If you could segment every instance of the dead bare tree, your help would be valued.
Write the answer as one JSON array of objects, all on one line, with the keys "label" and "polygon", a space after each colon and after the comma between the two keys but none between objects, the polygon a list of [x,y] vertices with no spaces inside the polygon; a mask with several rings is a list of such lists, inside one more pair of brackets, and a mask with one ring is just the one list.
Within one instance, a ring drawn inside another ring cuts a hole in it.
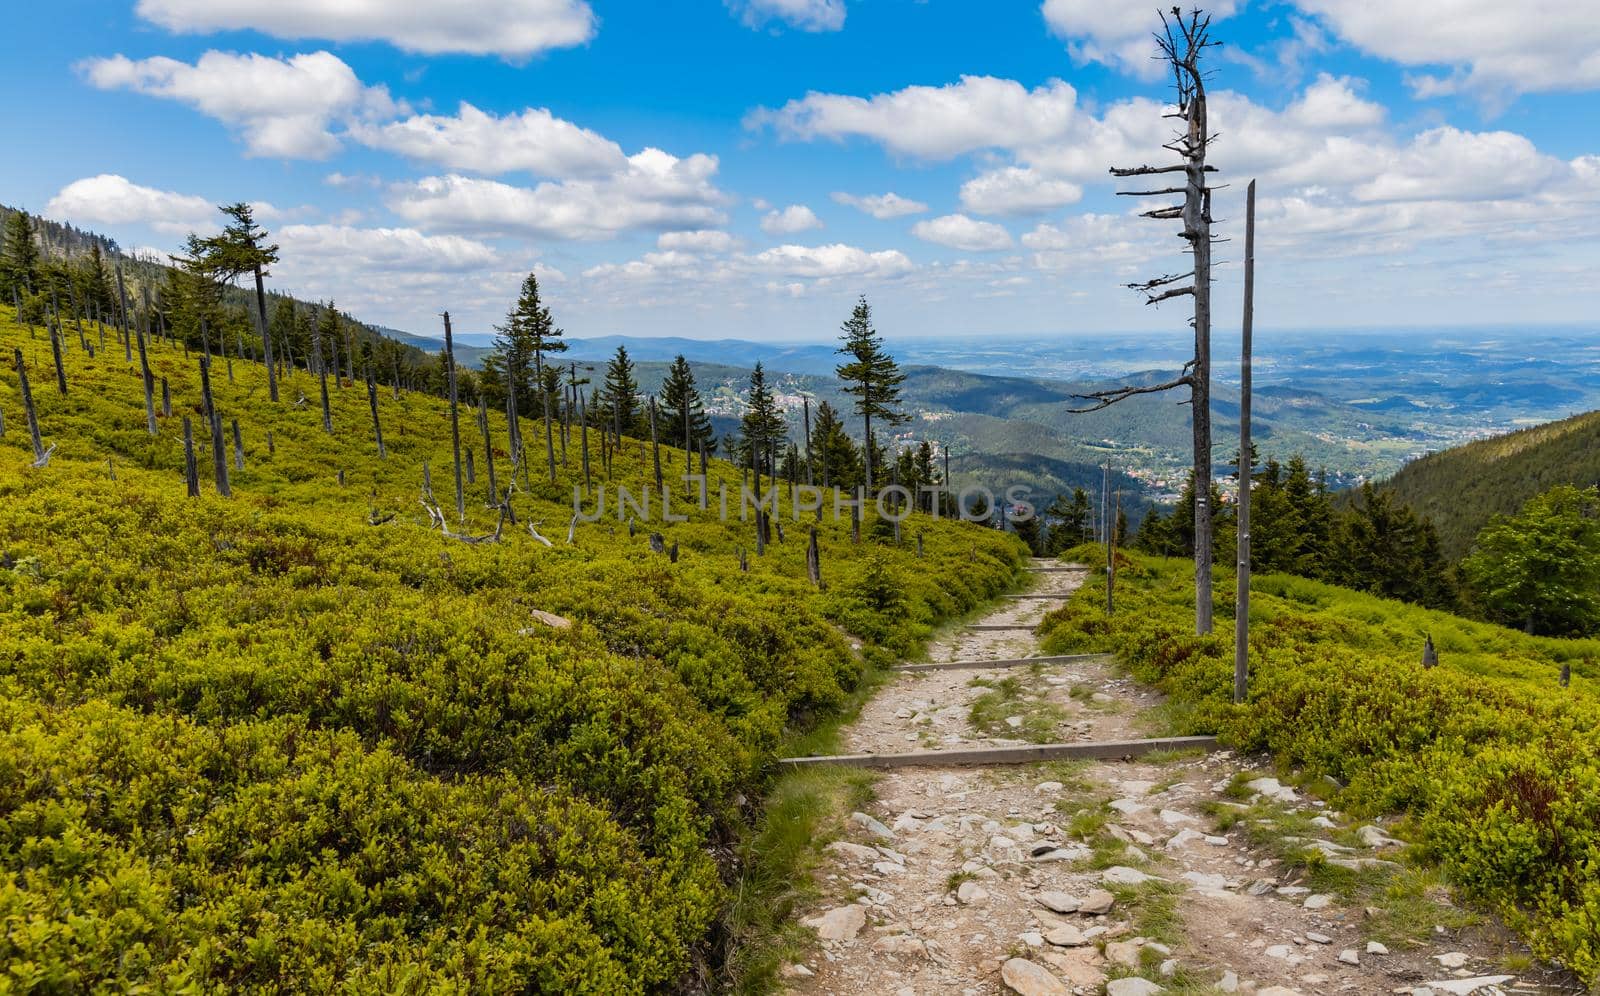
[{"label": "dead bare tree", "polygon": [[458,520],[464,520],[464,498],[458,406],[458,392],[453,345],[453,335],[449,314],[446,310],[442,315],[445,335],[446,368],[452,443],[455,495]]},{"label": "dead bare tree", "polygon": [[1194,548],[1197,634],[1211,633],[1213,623],[1212,566],[1212,522],[1209,501],[1212,472],[1212,441],[1210,399],[1210,304],[1212,271],[1211,192],[1206,175],[1217,170],[1206,161],[1211,138],[1207,120],[1206,79],[1201,63],[1206,49],[1221,44],[1210,39],[1210,17],[1197,8],[1186,14],[1176,5],[1162,17],[1163,31],[1156,36],[1160,57],[1172,71],[1177,93],[1176,109],[1165,116],[1184,122],[1173,141],[1163,146],[1181,158],[1177,164],[1110,169],[1115,178],[1182,174],[1183,185],[1117,193],[1126,196],[1182,196],[1182,203],[1143,211],[1143,217],[1181,221],[1180,237],[1187,242],[1194,267],[1188,272],[1163,276],[1127,286],[1146,295],[1147,305],[1188,296],[1193,302],[1194,355],[1175,379],[1158,384],[1125,386],[1080,396],[1091,404],[1070,410],[1076,413],[1098,411],[1137,395],[1155,394],[1187,386],[1190,392],[1195,506]]},{"label": "dead bare tree", "polygon": [[48,462],[51,453],[56,448],[53,444],[48,452],[43,444],[36,410],[28,378],[23,354],[20,348],[14,348],[15,367],[18,374],[20,391],[24,405],[25,416],[30,434],[30,438],[35,459],[33,464],[36,468],[45,466]]}]

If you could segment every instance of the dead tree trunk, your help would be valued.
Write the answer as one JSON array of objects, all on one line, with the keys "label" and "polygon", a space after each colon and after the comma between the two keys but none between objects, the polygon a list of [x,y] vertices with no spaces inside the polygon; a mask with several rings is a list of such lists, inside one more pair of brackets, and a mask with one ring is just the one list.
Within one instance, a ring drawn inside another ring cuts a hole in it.
[{"label": "dead tree trunk", "polygon": [[1157,36],[1161,56],[1172,70],[1177,91],[1176,112],[1168,115],[1185,123],[1173,141],[1163,146],[1180,157],[1178,164],[1110,169],[1115,178],[1183,174],[1184,185],[1117,193],[1126,196],[1183,196],[1182,204],[1147,210],[1143,217],[1182,222],[1181,237],[1188,243],[1194,269],[1128,285],[1146,295],[1148,305],[1184,296],[1193,299],[1194,354],[1176,379],[1160,384],[1116,388],[1080,396],[1091,405],[1069,410],[1080,413],[1099,410],[1131,397],[1185,387],[1190,390],[1195,506],[1194,548],[1197,634],[1211,633],[1213,624],[1212,561],[1213,511],[1209,501],[1212,472],[1212,436],[1210,402],[1211,188],[1205,175],[1216,170],[1206,162],[1209,145],[1205,75],[1200,64],[1206,49],[1217,44],[1209,36],[1210,17],[1197,10],[1187,15],[1174,6],[1170,19],[1163,13],[1163,33]]},{"label": "dead tree trunk", "polygon": [[442,314],[445,334],[446,368],[451,430],[456,506],[459,520],[464,518],[464,492],[462,468],[458,407],[457,380],[453,350],[453,336],[449,313],[446,311]]},{"label": "dead tree trunk", "polygon": [[120,265],[116,269],[118,290],[120,305],[120,316],[122,339],[125,349],[125,362],[132,363],[131,341],[129,333],[128,303],[123,273]]},{"label": "dead tree trunk", "polygon": [[234,453],[235,469],[243,471],[244,467],[244,453],[240,428],[238,420],[234,417],[231,421],[231,427]]},{"label": "dead tree trunk", "polygon": [[656,489],[658,494],[662,494],[663,482],[659,441],[657,435],[657,412],[655,400],[652,396],[649,400],[649,418],[654,476]]},{"label": "dead tree trunk", "polygon": [[256,313],[258,327],[263,343],[263,357],[267,370],[269,394],[270,399],[274,404],[280,400],[271,337],[268,327],[262,270],[258,262],[253,270],[257,308]]},{"label": "dead tree trunk", "polygon": [[806,557],[808,576],[812,584],[817,587],[821,588],[820,557],[817,528],[813,525],[809,530],[809,538]]},{"label": "dead tree trunk", "polygon": [[376,385],[371,364],[368,362],[365,369],[367,390],[370,410],[374,428],[374,435],[379,459],[386,459],[386,452],[383,440],[379,416],[378,399]]},{"label": "dead tree trunk", "polygon": [[53,325],[49,330],[55,373],[59,391],[61,395],[66,396],[68,392],[68,387],[63,364],[60,337],[58,333],[58,326]]},{"label": "dead tree trunk", "polygon": [[154,378],[149,366],[145,330],[143,322],[136,326],[142,382],[143,386],[147,419],[147,432],[151,435],[157,435],[159,430],[156,419],[153,393],[154,389]]},{"label": "dead tree trunk", "polygon": [[163,376],[161,379],[162,403],[162,416],[170,418],[172,414],[170,389],[167,377]]},{"label": "dead tree trunk", "polygon": [[496,482],[492,440],[490,433],[486,399],[480,394],[479,414],[478,419],[485,451],[486,471],[488,488],[491,500],[499,496]]},{"label": "dead tree trunk", "polygon": [[1237,535],[1234,702],[1244,702],[1248,688],[1248,650],[1251,555],[1250,514],[1253,465],[1251,431],[1254,261],[1255,180],[1247,187],[1243,304],[1241,331],[1241,396],[1240,419],[1239,492],[1237,508]]},{"label": "dead tree trunk", "polygon": [[42,466],[46,460],[46,453],[42,440],[36,409],[27,375],[23,354],[19,346],[14,352],[16,369],[18,374],[25,415],[35,459],[35,466]]},{"label": "dead tree trunk", "polygon": [[192,498],[200,496],[197,465],[194,444],[191,418],[186,415],[183,419],[183,434],[185,458],[185,479],[187,496]]},{"label": "dead tree trunk", "polygon": [[[328,363],[322,343],[319,315],[314,314],[312,326],[313,348],[320,385],[320,397],[322,416],[322,424],[325,434],[333,434],[327,378],[327,369]],[[335,370],[337,373],[337,360],[335,356]]]},{"label": "dead tree trunk", "polygon": [[208,357],[202,356],[200,363],[203,403],[210,430],[215,483],[218,494],[224,497],[232,497],[230,487],[221,419],[215,405],[210,380],[210,365]]},{"label": "dead tree trunk", "polygon": [[582,469],[584,477],[584,490],[586,495],[591,487],[591,478],[586,408],[581,392],[578,392],[578,419],[580,428]]}]

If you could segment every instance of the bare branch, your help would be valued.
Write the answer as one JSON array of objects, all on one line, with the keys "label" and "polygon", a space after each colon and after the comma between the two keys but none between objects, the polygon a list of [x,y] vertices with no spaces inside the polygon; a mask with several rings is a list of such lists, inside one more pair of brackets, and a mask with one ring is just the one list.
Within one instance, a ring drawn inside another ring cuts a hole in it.
[{"label": "bare branch", "polygon": [[1192,386],[1193,380],[1190,375],[1186,374],[1178,378],[1161,384],[1145,386],[1126,386],[1104,391],[1072,395],[1075,397],[1095,402],[1090,407],[1066,409],[1070,414],[1084,414],[1102,410],[1133,396],[1159,393],[1185,386]]},{"label": "bare branch", "polygon": [[1147,297],[1146,304],[1151,305],[1156,304],[1162,301],[1182,296],[1192,296],[1197,292],[1193,285],[1170,289],[1159,294],[1152,294]]},{"label": "bare branch", "polygon": [[1148,281],[1125,284],[1128,289],[1140,291],[1150,291],[1157,287],[1163,286],[1193,276],[1195,272],[1191,271],[1181,274],[1161,276]]}]

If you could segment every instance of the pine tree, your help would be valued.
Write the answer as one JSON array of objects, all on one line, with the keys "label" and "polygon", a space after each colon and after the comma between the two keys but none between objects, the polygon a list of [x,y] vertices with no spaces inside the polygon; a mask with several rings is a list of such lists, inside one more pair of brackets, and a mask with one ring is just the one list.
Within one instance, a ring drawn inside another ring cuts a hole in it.
[{"label": "pine tree", "polygon": [[661,399],[662,414],[665,421],[664,439],[680,442],[686,451],[694,454],[703,442],[709,449],[715,447],[715,434],[710,417],[706,414],[692,369],[684,356],[680,354],[673,359],[663,383]]},{"label": "pine tree", "polygon": [[754,449],[758,471],[763,468],[771,469],[769,455],[787,435],[787,425],[775,402],[773,394],[767,382],[763,366],[758,360],[750,377],[746,411],[741,420],[741,429],[745,445]]},{"label": "pine tree", "polygon": [[900,409],[900,386],[906,380],[872,325],[870,306],[862,295],[849,318],[841,327],[841,347],[836,351],[851,358],[836,368],[836,374],[845,384],[843,391],[854,398],[854,412],[864,420],[864,483],[869,492],[873,487],[873,470],[877,457],[872,425],[874,417],[890,427],[909,419]]},{"label": "pine tree", "polygon": [[11,211],[5,221],[3,247],[0,251],[0,287],[8,301],[12,296],[13,289],[18,295],[32,294],[35,289],[40,261],[40,251],[30,216],[24,210]]},{"label": "pine tree", "polygon": [[218,282],[230,283],[247,274],[254,275],[257,328],[263,339],[263,356],[267,371],[269,397],[275,403],[279,396],[271,337],[268,333],[264,279],[269,274],[268,267],[279,260],[278,245],[266,243],[268,233],[254,222],[252,205],[242,202],[218,208],[231,219],[219,235],[203,238],[191,233],[186,240],[186,254],[196,269]]},{"label": "pine tree", "polygon": [[600,398],[600,409],[604,419],[603,426],[625,435],[641,436],[639,411],[638,385],[634,372],[634,365],[628,354],[624,345],[619,344],[615,353],[608,363]]}]

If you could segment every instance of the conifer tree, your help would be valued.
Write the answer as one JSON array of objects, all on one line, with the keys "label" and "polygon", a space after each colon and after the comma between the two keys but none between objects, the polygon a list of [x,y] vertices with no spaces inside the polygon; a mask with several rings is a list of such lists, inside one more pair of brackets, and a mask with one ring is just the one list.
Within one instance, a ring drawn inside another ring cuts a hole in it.
[{"label": "conifer tree", "polygon": [[695,452],[702,442],[709,447],[715,446],[715,434],[710,417],[706,414],[692,369],[684,356],[679,353],[670,365],[662,387],[661,406],[666,423],[665,438],[679,440],[687,452]]},{"label": "conifer tree", "polygon": [[770,454],[777,444],[787,437],[787,425],[775,401],[762,364],[758,360],[750,377],[746,412],[740,421],[744,444],[753,450],[759,475],[761,467],[770,470]]},{"label": "conifer tree", "polygon": [[639,402],[638,397],[639,388],[634,371],[634,364],[623,345],[619,344],[615,353],[608,363],[599,400],[605,426],[624,435],[640,436]]},{"label": "conifer tree", "polygon": [[267,232],[255,223],[251,204],[241,202],[218,207],[231,220],[219,235],[203,238],[191,233],[186,242],[187,257],[212,279],[221,282],[232,282],[247,274],[254,275],[257,329],[262,339],[270,400],[277,403],[279,396],[272,340],[268,330],[264,278],[269,274],[268,267],[279,260],[277,244],[267,244]]},{"label": "conifer tree", "polygon": [[837,410],[826,399],[817,406],[813,431],[813,447],[817,468],[816,482],[829,488],[853,489],[863,481],[860,452],[846,430]]},{"label": "conifer tree", "polygon": [[854,412],[863,418],[864,484],[868,491],[873,490],[874,466],[878,461],[872,427],[874,417],[890,427],[909,419],[901,410],[900,386],[906,379],[873,327],[870,306],[862,295],[848,320],[841,327],[841,347],[836,351],[850,358],[836,368],[836,374],[845,384],[843,390],[854,398]]},{"label": "conifer tree", "polygon": [[33,293],[40,265],[40,251],[30,216],[25,211],[18,210],[8,213],[4,227],[3,248],[0,248],[0,287],[9,299],[13,292],[24,295]]}]

